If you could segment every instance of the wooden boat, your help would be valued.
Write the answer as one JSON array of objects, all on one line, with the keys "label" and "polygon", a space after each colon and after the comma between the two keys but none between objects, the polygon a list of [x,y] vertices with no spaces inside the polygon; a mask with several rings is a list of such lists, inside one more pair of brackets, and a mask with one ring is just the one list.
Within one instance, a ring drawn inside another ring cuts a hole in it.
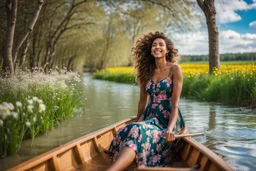
[{"label": "wooden boat", "polygon": [[[100,171],[105,170],[109,166],[103,151],[107,149],[113,137],[116,133],[119,128],[125,125],[134,121],[135,120],[130,118],[119,122],[100,130],[79,138],[68,143],[36,157],[26,161],[14,167],[9,169],[8,171],[23,171],[27,170],[40,171],[51,171],[80,170]],[[223,159],[218,156],[213,152],[201,144],[191,137],[184,137],[185,143],[183,148],[180,154],[180,161],[175,162],[170,164],[170,167],[147,167],[143,166],[137,167],[134,163],[126,170],[149,171],[179,171],[183,170],[190,171],[195,170],[212,171],[233,170]]]}]

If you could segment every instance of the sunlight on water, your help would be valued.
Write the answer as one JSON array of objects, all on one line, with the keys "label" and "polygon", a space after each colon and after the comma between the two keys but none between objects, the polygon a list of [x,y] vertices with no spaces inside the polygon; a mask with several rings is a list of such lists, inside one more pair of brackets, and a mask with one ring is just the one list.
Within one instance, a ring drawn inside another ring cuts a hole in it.
[{"label": "sunlight on water", "polygon": [[[0,160],[0,170],[8,168],[21,162],[79,137],[107,126],[118,121],[137,114],[137,106],[139,95],[139,90],[138,86],[133,86],[129,85],[97,80],[92,79],[90,74],[85,74],[83,78],[83,87],[86,93],[85,112],[82,116],[78,116],[69,120],[64,121],[61,126],[44,135],[37,137],[32,148],[30,139],[24,142],[20,150],[16,155]],[[256,170],[256,111],[249,109],[236,107],[226,106],[220,104],[204,102],[199,102],[182,98],[180,102],[180,108],[187,125],[189,129],[190,133],[205,132],[204,136],[194,137],[200,142],[212,150],[227,161],[231,166],[235,170],[239,171]]]}]

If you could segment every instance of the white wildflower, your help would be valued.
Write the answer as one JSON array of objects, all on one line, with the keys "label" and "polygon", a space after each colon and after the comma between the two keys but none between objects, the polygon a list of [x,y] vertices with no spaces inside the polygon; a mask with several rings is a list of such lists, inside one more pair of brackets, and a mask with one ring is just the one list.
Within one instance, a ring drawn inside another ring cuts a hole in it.
[{"label": "white wildflower", "polygon": [[25,125],[28,127],[32,126],[30,125],[32,124],[28,121],[26,121]]},{"label": "white wildflower", "polygon": [[67,89],[68,87],[63,79],[62,81],[58,81],[56,85],[59,89]]},{"label": "white wildflower", "polygon": [[38,102],[38,97],[33,97],[32,100],[36,102],[37,100]]},{"label": "white wildflower", "polygon": [[19,101],[17,101],[16,104],[17,107],[22,107],[22,103]]},{"label": "white wildflower", "polygon": [[8,103],[7,106],[9,110],[14,110],[14,105],[12,103]]},{"label": "white wildflower", "polygon": [[40,99],[37,100],[38,104],[42,104],[44,102]]},{"label": "white wildflower", "polygon": [[8,106],[8,103],[7,102],[3,102],[2,105],[4,106]]},{"label": "white wildflower", "polygon": [[53,110],[56,111],[59,109],[59,106],[53,106]]},{"label": "white wildflower", "polygon": [[2,122],[4,121],[0,119],[0,127],[2,127],[4,122]]},{"label": "white wildflower", "polygon": [[7,107],[9,110],[14,110],[14,107],[12,103],[3,102],[2,105],[3,106]]},{"label": "white wildflower", "polygon": [[32,99],[28,99],[27,101],[29,105],[32,105],[33,104],[33,100]]},{"label": "white wildflower", "polygon": [[9,108],[8,107],[4,105],[0,105],[0,115],[2,118],[3,119],[4,119],[11,114]]},{"label": "white wildflower", "polygon": [[27,107],[28,111],[32,113],[33,111],[34,106],[32,105],[28,105]]},{"label": "white wildflower", "polygon": [[33,119],[34,122],[36,122],[37,118],[36,120],[36,115]]},{"label": "white wildflower", "polygon": [[18,118],[18,113],[16,112],[12,112],[12,116],[16,119]]},{"label": "white wildflower", "polygon": [[45,111],[46,110],[46,106],[43,104],[39,104],[39,113],[41,113]]},{"label": "white wildflower", "polygon": [[79,76],[76,76],[72,79],[76,82],[81,82],[81,78],[80,80]]}]

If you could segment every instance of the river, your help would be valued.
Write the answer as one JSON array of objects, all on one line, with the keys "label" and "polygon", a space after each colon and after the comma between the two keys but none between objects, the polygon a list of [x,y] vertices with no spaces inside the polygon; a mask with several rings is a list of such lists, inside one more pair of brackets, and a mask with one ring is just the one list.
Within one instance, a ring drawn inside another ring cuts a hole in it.
[{"label": "river", "polygon": [[[33,146],[31,146],[31,140],[25,140],[17,154],[0,160],[0,170],[5,170],[19,163],[67,142],[94,131],[131,116],[135,116],[137,112],[137,105],[139,97],[139,87],[131,85],[117,83],[92,79],[91,74],[85,74],[82,78],[83,87],[85,91],[85,111],[81,116],[77,116],[71,119],[62,122],[60,126],[49,132],[40,136],[36,137]],[[256,111],[245,108],[228,106],[216,103],[202,102],[181,98],[180,103],[180,109],[190,132],[192,133],[205,131],[205,135],[195,138],[200,142],[215,152],[231,165],[232,169],[239,171],[256,170]]]}]

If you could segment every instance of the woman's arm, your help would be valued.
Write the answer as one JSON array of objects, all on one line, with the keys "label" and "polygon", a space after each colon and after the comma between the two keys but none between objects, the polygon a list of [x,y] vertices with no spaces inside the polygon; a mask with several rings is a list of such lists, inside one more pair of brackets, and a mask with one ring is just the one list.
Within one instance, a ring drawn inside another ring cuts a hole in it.
[{"label": "woman's arm", "polygon": [[182,89],[183,79],[182,72],[180,66],[176,65],[175,65],[172,66],[173,76],[173,85],[171,101],[172,107],[170,116],[168,126],[166,132],[167,132],[166,136],[167,140],[172,141],[175,139],[174,136],[173,130],[175,126],[177,118],[178,118],[178,108],[180,96]]},{"label": "woman's arm", "polygon": [[136,121],[138,121],[145,108],[147,102],[148,96],[148,95],[144,86],[142,85],[140,85],[140,98],[138,104],[138,110],[137,117]]}]

